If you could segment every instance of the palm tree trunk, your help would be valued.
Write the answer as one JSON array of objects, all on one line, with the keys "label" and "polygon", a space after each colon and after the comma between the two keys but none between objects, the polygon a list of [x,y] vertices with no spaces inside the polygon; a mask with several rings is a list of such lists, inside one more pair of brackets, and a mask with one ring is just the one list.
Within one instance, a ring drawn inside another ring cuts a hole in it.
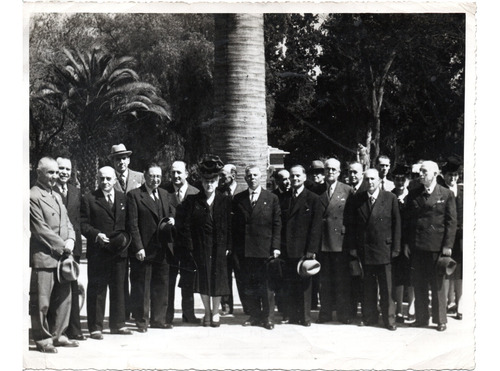
[{"label": "palm tree trunk", "polygon": [[[215,63],[214,74],[215,106],[214,117],[209,128],[211,142],[210,149],[226,163],[232,163],[237,166],[238,172],[237,182],[244,184],[244,168],[250,164],[257,164],[265,176],[268,163],[268,151],[265,88],[265,68],[264,45],[263,14],[215,14],[215,21],[216,32],[215,39]],[[266,186],[266,179],[263,175],[262,186]]]}]

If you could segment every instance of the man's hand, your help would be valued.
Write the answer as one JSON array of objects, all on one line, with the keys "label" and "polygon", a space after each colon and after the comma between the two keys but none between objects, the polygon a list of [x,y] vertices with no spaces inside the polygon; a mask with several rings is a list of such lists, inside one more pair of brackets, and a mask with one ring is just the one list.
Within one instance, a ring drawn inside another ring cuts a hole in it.
[{"label": "man's hand", "polygon": [[306,255],[306,259],[314,259],[315,257],[315,253],[309,252],[307,252]]},{"label": "man's hand", "polygon": [[142,249],[138,251],[135,255],[136,258],[140,261],[144,261],[146,254],[145,255],[145,251],[146,250]]},{"label": "man's hand", "polygon": [[442,255],[447,256],[451,256],[452,252],[452,249],[450,248],[443,248]]},{"label": "man's hand", "polygon": [[231,255],[231,251],[230,250],[226,250],[226,252],[225,253],[227,257],[230,253]]},{"label": "man's hand", "polygon": [[358,256],[357,251],[356,249],[350,249],[349,252],[350,256],[354,257],[355,258],[359,257]]},{"label": "man's hand", "polygon": [[103,233],[99,233],[96,238],[96,242],[101,246],[105,246],[104,245],[109,243],[109,238]]},{"label": "man's hand", "polygon": [[65,245],[63,249],[63,253],[70,254],[72,254],[74,247],[74,241],[73,239],[69,239],[65,241]]},{"label": "man's hand", "polygon": [[392,251],[391,253],[391,257],[394,258],[398,257],[400,253],[400,251]]},{"label": "man's hand", "polygon": [[273,249],[273,258],[277,258],[279,257],[281,253],[280,250],[275,249],[274,251]]},{"label": "man's hand", "polygon": [[167,223],[169,225],[175,225],[175,219],[173,217],[169,217]]}]

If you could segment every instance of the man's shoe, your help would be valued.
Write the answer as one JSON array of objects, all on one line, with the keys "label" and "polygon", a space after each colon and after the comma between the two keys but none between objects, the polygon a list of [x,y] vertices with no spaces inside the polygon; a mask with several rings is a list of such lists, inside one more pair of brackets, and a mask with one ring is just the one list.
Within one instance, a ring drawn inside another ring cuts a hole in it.
[{"label": "man's shoe", "polygon": [[396,323],[404,324],[403,323],[405,322],[404,317],[403,315],[399,314],[398,314],[395,319]]},{"label": "man's shoe", "polygon": [[412,323],[411,322],[410,327],[427,327],[429,325],[428,322],[424,322],[416,321]]},{"label": "man's shoe", "polygon": [[257,326],[261,325],[260,321],[258,321],[253,318],[248,318],[243,324],[244,327],[253,326]]},{"label": "man's shoe", "polygon": [[225,316],[226,315],[230,314],[230,308],[229,304],[223,304],[222,307],[221,315]]},{"label": "man's shoe", "polygon": [[463,313],[458,313],[458,311],[455,317],[455,319],[460,320],[462,320],[463,315],[461,314]]},{"label": "man's shoe", "polygon": [[367,323],[366,322],[362,320],[363,321],[360,321],[358,325],[359,327],[363,327],[367,326]]},{"label": "man's shoe", "polygon": [[147,328],[145,327],[139,327],[137,330],[137,332],[141,333],[145,333],[147,332]]},{"label": "man's shoe", "polygon": [[182,317],[182,322],[185,323],[199,324],[201,323],[201,319],[200,319],[193,315],[194,316],[188,316],[183,314]]},{"label": "man's shoe", "polygon": [[264,321],[263,326],[264,328],[270,330],[274,329],[274,325],[273,322],[269,321],[265,322]]},{"label": "man's shoe", "polygon": [[63,342],[58,341],[54,341],[53,344],[56,347],[78,347],[79,345],[79,343],[77,341],[73,340],[69,340],[65,341],[61,341]]},{"label": "man's shoe", "polygon": [[58,352],[56,348],[51,344],[43,345],[39,345],[37,344],[36,346],[37,350],[43,353],[56,353]]},{"label": "man's shoe", "polygon": [[447,327],[446,324],[440,323],[442,324],[438,324],[436,330],[437,328],[437,331],[441,332],[446,330]]},{"label": "man's shoe", "polygon": [[397,330],[397,326],[395,324],[391,324],[393,325],[389,325],[385,327],[390,331],[395,331]]},{"label": "man's shoe", "polygon": [[77,334],[79,335],[72,336],[68,336],[69,339],[74,340],[80,341],[84,341],[88,338],[86,336],[82,334]]},{"label": "man's shoe", "polygon": [[305,327],[310,327],[311,325],[311,321],[309,320],[304,320],[300,321],[300,324]]},{"label": "man's shoe", "polygon": [[103,340],[103,336],[101,332],[99,331],[95,331],[97,332],[93,332],[90,334],[90,338],[96,340]]},{"label": "man's shoe", "polygon": [[150,325],[151,328],[162,329],[172,329],[173,327],[174,326],[170,323],[155,323]]},{"label": "man's shoe", "polygon": [[282,324],[288,324],[289,322],[289,318],[287,317],[283,317],[283,319],[279,322]]},{"label": "man's shoe", "polygon": [[110,329],[110,333],[112,334],[125,335],[131,335],[133,334],[131,330],[125,327],[118,329]]},{"label": "man's shoe", "polygon": [[341,321],[343,324],[352,324],[353,320],[350,318],[348,318]]}]

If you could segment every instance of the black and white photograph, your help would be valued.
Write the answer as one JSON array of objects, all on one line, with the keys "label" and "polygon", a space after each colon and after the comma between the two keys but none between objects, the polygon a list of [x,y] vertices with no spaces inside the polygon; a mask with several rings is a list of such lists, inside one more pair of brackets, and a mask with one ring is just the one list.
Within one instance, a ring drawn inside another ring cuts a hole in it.
[{"label": "black and white photograph", "polygon": [[[19,342],[24,370],[189,370],[369,370],[463,370],[477,367],[476,240],[476,12],[476,2],[186,3],[34,2],[23,4],[23,128],[23,199],[22,278],[22,337]],[[491,306],[492,321],[496,321],[496,306]]]}]

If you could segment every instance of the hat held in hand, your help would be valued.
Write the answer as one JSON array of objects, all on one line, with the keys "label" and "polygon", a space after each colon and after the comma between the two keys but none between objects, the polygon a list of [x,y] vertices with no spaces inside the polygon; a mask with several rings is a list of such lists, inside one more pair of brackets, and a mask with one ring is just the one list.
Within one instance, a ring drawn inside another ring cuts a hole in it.
[{"label": "hat held in hand", "polygon": [[109,242],[106,246],[106,249],[111,252],[119,255],[123,252],[128,248],[130,244],[132,239],[130,234],[123,230],[117,230],[112,232],[109,236]]},{"label": "hat held in hand", "polygon": [[450,257],[448,256],[440,256],[437,261],[436,264],[436,269],[438,274],[441,275],[450,275],[454,272],[457,265],[456,261]]},{"label": "hat held in hand", "polygon": [[74,259],[72,255],[67,256],[65,255],[58,261],[57,272],[57,280],[61,283],[76,281],[79,275],[80,271],[80,267],[78,263]]},{"label": "hat held in hand", "polygon": [[315,259],[309,259],[303,258],[298,262],[297,267],[297,273],[302,277],[308,277],[312,276],[316,274],[320,271],[321,267],[321,264]]}]

